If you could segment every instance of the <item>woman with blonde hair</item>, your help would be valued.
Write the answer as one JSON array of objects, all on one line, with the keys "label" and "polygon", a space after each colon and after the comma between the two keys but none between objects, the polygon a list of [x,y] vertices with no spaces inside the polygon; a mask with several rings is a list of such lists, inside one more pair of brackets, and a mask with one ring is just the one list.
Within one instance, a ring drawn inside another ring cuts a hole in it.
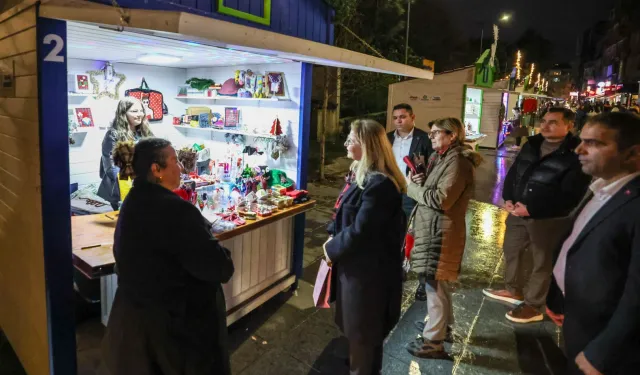
[{"label": "woman with blonde hair", "polygon": [[111,203],[114,210],[118,210],[120,198],[120,191],[117,177],[119,170],[114,164],[112,157],[113,150],[117,142],[128,141],[132,141],[136,142],[142,138],[154,136],[149,127],[147,115],[142,104],[138,99],[131,97],[125,97],[119,101],[114,119],[102,142],[102,151],[99,175],[102,180],[97,193],[102,198]]},{"label": "woman with blonde hair", "polygon": [[469,201],[474,191],[475,168],[482,161],[482,157],[465,144],[465,130],[460,120],[453,118],[443,118],[435,121],[430,133],[434,152],[428,161],[426,173],[417,175],[410,174],[411,182],[407,189],[407,194],[418,203],[412,214],[415,241],[411,256],[411,267],[418,275],[420,282],[426,289],[429,318],[426,322],[420,321],[415,324],[423,334],[414,342],[409,343],[407,349],[414,356],[425,358],[439,358],[446,357],[442,343],[445,339],[450,338],[451,328],[454,322],[451,296],[450,283],[457,280],[465,246],[466,233],[465,216]]},{"label": "woman with blonde hair", "polygon": [[323,245],[327,261],[332,267],[331,299],[336,302],[336,322],[349,341],[350,353],[350,375],[364,375],[381,374],[383,341],[399,319],[402,293],[402,267],[403,255],[401,250],[406,229],[406,217],[402,209],[402,193],[406,191],[406,181],[395,161],[391,145],[382,126],[373,120],[357,120],[351,124],[351,131],[345,144],[349,157],[354,160],[344,188],[336,203],[334,219],[327,230],[332,237]]}]

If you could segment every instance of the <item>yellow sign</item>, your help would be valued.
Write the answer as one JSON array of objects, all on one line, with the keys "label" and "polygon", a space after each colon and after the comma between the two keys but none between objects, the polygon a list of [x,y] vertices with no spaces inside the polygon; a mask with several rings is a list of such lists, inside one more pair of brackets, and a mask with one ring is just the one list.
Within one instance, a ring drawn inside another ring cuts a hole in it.
[{"label": "yellow sign", "polygon": [[426,70],[433,72],[435,71],[435,63],[433,60],[423,59],[423,65]]}]

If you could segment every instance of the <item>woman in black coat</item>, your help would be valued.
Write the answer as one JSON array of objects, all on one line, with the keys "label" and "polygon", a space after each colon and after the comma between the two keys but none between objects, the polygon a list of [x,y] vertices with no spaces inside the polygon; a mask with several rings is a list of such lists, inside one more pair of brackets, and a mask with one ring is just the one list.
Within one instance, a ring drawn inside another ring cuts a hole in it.
[{"label": "woman in black coat", "polygon": [[337,211],[329,230],[331,237],[324,246],[327,261],[332,264],[332,301],[336,301],[336,322],[349,341],[351,375],[381,374],[383,341],[400,318],[402,291],[402,248],[406,227],[406,217],[402,209],[402,195],[406,190],[406,180],[395,162],[391,146],[381,125],[372,120],[358,120],[351,125],[351,132],[345,145],[348,151],[348,156],[354,160],[347,183],[336,205]]},{"label": "woman in black coat", "polygon": [[132,160],[121,157],[119,150],[124,146],[117,147],[114,157],[121,168],[121,178],[127,176],[133,169],[134,185],[122,205],[115,232],[114,249],[118,278],[118,285],[103,344],[105,365],[112,375],[193,375],[230,374],[229,356],[228,352],[225,302],[221,284],[227,282],[235,270],[228,250],[221,246],[211,233],[198,209],[171,191],[180,185],[181,166],[169,141],[155,138],[149,138],[140,141],[135,147]]}]

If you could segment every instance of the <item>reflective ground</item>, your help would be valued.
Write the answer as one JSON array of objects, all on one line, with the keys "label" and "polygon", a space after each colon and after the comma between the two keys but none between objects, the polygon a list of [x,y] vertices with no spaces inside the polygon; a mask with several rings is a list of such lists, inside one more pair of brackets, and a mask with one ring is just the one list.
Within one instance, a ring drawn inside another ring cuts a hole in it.
[{"label": "reflective ground", "polygon": [[[561,341],[560,333],[550,321],[523,326],[511,324],[504,317],[509,307],[485,300],[481,292],[482,288],[502,285],[503,260],[501,248],[504,237],[506,212],[497,207],[501,200],[502,181],[516,154],[503,151],[482,151],[486,161],[477,171],[477,184],[475,194],[467,215],[467,242],[462,273],[453,295],[456,322],[454,326],[454,343],[445,345],[451,358],[447,360],[426,360],[413,358],[404,348],[405,344],[414,339],[419,333],[414,326],[415,320],[424,320],[427,314],[425,302],[415,302],[413,296],[418,282],[411,280],[406,283],[403,305],[403,317],[386,342],[383,374],[562,374],[565,360],[560,349]],[[348,373],[345,361],[347,356],[346,343],[333,323],[333,311],[314,309],[311,295],[319,260],[322,256],[321,244],[327,239],[324,228],[341,185],[341,176],[348,166],[349,160],[338,158],[327,167],[328,181],[311,185],[309,189],[319,203],[316,209],[307,214],[304,263],[305,273],[297,291],[282,293],[230,327],[233,373],[245,375],[304,375],[336,375]],[[80,374],[97,374],[100,360],[99,345],[104,330],[96,318],[89,318],[78,325],[78,362]],[[8,344],[0,336],[0,375],[17,375],[22,373]]]}]

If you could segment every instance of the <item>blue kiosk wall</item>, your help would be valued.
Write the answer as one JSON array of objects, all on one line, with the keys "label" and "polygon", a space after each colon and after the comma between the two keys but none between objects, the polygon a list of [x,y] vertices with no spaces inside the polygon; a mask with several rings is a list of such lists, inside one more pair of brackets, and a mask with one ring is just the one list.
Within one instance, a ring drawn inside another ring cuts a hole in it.
[{"label": "blue kiosk wall", "polygon": [[[47,307],[50,374],[74,374],[76,370],[76,355],[71,246],[67,117],[66,21],[37,18],[37,36],[39,73],[38,78],[40,133],[42,215]],[[146,9],[159,10],[180,10],[252,26],[325,43],[332,43],[333,27],[330,23],[333,11],[321,0],[271,0],[271,25],[254,23],[233,16],[215,13],[217,1],[183,1],[173,2],[150,0],[144,3]],[[302,189],[307,187],[307,172],[312,66],[305,63],[302,67],[301,103],[297,182]],[[302,213],[295,218],[294,237],[293,271],[299,278],[302,274],[302,261],[305,217]],[[244,12],[258,14],[265,11],[254,0],[240,1],[224,2],[226,7],[235,7]],[[141,1],[121,0],[119,5],[140,8]]]}]

